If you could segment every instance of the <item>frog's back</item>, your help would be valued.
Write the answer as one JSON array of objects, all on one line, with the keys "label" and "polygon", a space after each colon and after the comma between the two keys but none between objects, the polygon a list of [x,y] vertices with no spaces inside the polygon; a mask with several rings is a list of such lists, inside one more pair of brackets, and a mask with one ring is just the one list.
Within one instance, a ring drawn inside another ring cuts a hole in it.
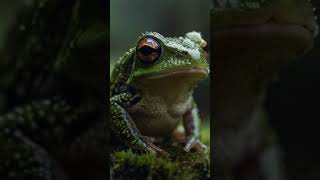
[{"label": "frog's back", "polygon": [[123,83],[127,83],[128,79],[129,79],[132,68],[133,62],[133,56],[135,52],[135,48],[132,48],[121,57],[119,59],[115,64],[112,70],[112,75],[111,73],[110,80],[111,90],[112,92],[115,91],[116,86]]}]

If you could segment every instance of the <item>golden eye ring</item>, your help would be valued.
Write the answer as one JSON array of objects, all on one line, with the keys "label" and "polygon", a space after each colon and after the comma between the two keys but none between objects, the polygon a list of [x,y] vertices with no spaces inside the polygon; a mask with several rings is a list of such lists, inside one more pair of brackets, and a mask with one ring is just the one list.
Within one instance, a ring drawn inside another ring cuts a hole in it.
[{"label": "golden eye ring", "polygon": [[138,58],[141,62],[146,64],[150,64],[154,62],[160,58],[161,54],[161,46],[160,44],[155,38],[151,37],[143,37],[138,43],[136,49],[136,53]]}]

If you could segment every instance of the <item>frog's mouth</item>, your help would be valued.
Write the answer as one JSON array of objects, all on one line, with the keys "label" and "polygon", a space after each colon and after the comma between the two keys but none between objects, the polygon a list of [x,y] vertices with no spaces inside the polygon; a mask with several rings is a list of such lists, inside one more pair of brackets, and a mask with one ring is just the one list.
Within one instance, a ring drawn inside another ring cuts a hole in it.
[{"label": "frog's mouth", "polygon": [[185,77],[189,76],[193,78],[194,79],[203,79],[207,77],[209,73],[209,69],[202,67],[193,67],[189,68],[185,68],[173,71],[165,72],[161,72],[161,73],[150,76],[145,76],[141,77],[141,79],[148,80],[152,80],[166,78],[180,76],[185,76]]}]

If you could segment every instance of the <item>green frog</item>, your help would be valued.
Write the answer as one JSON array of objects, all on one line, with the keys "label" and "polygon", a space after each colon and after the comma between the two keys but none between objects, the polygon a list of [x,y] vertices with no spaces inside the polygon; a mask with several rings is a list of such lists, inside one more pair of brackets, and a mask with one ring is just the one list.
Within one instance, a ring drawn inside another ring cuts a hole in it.
[{"label": "green frog", "polygon": [[308,51],[311,47],[318,30],[314,13],[315,9],[309,1],[305,0],[213,0],[214,7],[211,13],[213,27],[212,32],[213,54],[215,71],[214,76],[214,90],[212,94],[215,100],[213,104],[213,117],[215,125],[214,137],[215,143],[215,158],[214,165],[217,170],[216,177],[220,179],[286,179],[282,162],[282,154],[275,133],[268,123],[267,115],[264,109],[265,93],[269,85],[275,78],[280,69]]},{"label": "green frog", "polygon": [[158,33],[154,32],[146,32],[139,37],[135,47],[129,50],[116,64],[111,77],[111,97],[110,101],[111,107],[111,126],[114,133],[119,140],[128,147],[138,151],[155,153],[161,155],[169,156],[169,154],[153,143],[158,139],[169,137],[177,130],[180,123],[183,122],[185,137],[185,144],[184,149],[187,153],[191,149],[201,150],[206,147],[199,140],[199,131],[200,119],[198,109],[196,103],[193,98],[193,91],[197,84],[208,76],[209,70],[209,66],[206,59],[207,53],[205,50],[207,43],[198,32],[191,32],[187,33],[182,37],[173,38],[165,37]]}]

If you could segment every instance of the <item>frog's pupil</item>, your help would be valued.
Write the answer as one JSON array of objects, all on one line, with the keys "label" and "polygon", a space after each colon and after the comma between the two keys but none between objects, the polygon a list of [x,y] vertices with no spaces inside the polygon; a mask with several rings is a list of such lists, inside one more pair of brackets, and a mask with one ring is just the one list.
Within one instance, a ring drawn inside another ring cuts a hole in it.
[{"label": "frog's pupil", "polygon": [[148,46],[144,46],[139,49],[139,50],[143,55],[147,56],[156,51],[156,50]]}]

